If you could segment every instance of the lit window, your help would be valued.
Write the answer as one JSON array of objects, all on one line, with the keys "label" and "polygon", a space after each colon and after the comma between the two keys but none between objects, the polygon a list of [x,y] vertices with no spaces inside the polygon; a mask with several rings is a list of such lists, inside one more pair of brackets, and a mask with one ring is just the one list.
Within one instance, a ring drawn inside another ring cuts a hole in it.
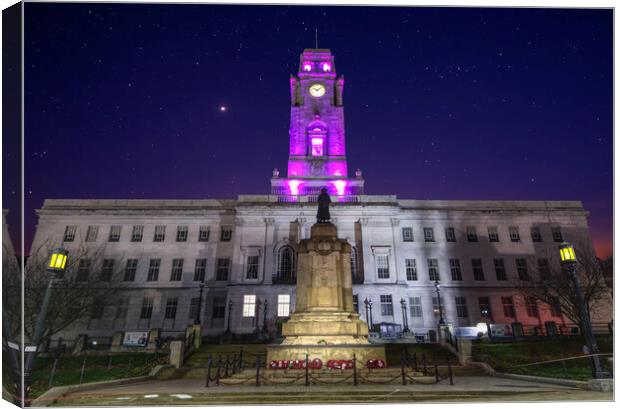
[{"label": "lit window", "polygon": [[312,149],[312,156],[323,156],[323,139],[321,138],[313,138],[311,139]]},{"label": "lit window", "polygon": [[255,309],[256,303],[256,295],[244,295],[243,302],[243,309],[242,316],[245,317],[255,317],[256,307]]},{"label": "lit window", "polygon": [[303,68],[304,71],[307,72],[311,71],[312,69],[312,67],[310,63],[304,63]]},{"label": "lit window", "polygon": [[385,279],[389,278],[389,259],[387,255],[377,255],[376,260],[378,278],[381,279]]},{"label": "lit window", "polygon": [[331,70],[331,65],[328,63],[323,63],[322,68],[323,66],[323,71],[326,72],[330,72]]},{"label": "lit window", "polygon": [[278,296],[278,317],[288,317],[290,314],[290,295],[286,294],[281,294],[279,295]]}]

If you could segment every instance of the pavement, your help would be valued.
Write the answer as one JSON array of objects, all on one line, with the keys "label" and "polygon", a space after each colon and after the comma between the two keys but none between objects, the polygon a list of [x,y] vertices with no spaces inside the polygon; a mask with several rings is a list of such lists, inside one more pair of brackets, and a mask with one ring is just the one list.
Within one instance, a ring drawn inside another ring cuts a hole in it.
[{"label": "pavement", "polygon": [[131,406],[148,405],[184,405],[300,404],[341,403],[470,402],[513,402],[517,401],[530,402],[557,401],[613,401],[613,392],[599,392],[564,386],[495,377],[477,376],[463,376],[455,378],[453,387],[443,380],[440,384],[424,385],[417,384],[409,385],[322,385],[302,386],[296,385],[264,386],[220,386],[205,388],[202,379],[152,380],[124,385],[104,387],[92,390],[71,393],[58,399],[54,404],[58,406],[70,406],[127,405]]}]

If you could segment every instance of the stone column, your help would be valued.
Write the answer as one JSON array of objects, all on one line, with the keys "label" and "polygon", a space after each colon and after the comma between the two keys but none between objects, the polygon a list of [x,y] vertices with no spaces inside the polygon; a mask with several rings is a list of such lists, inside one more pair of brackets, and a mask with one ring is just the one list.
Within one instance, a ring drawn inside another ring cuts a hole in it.
[{"label": "stone column", "polygon": [[179,340],[175,340],[170,342],[169,364],[175,367],[175,368],[179,368],[183,366],[184,350],[184,341]]},{"label": "stone column", "polygon": [[270,217],[268,218],[264,218],[265,226],[265,235],[263,267],[263,284],[272,284],[272,275],[275,270],[274,251],[274,240],[275,218]]},{"label": "stone column", "polygon": [[394,273],[394,279],[390,280],[396,283],[405,282],[406,284],[406,277],[401,277],[399,271],[399,266],[398,253],[400,249],[400,219],[396,218],[391,218],[392,234],[393,245],[393,249],[394,257],[393,255]]},{"label": "stone column", "polygon": [[115,332],[113,336],[112,342],[110,350],[111,352],[119,351],[121,350],[124,333],[122,332]]},{"label": "stone column", "polygon": [[155,351],[157,348],[157,339],[159,338],[160,334],[160,329],[158,328],[154,328],[150,330],[148,334],[148,338],[146,348],[147,351]]}]

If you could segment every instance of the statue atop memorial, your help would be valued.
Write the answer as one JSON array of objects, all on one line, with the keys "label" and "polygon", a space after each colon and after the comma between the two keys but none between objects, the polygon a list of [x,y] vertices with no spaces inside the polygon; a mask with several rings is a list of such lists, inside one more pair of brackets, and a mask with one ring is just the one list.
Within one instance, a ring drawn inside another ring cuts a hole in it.
[{"label": "statue atop memorial", "polygon": [[321,193],[318,197],[318,203],[319,205],[317,215],[317,223],[329,223],[331,218],[330,216],[329,207],[331,200],[326,188],[322,188]]}]

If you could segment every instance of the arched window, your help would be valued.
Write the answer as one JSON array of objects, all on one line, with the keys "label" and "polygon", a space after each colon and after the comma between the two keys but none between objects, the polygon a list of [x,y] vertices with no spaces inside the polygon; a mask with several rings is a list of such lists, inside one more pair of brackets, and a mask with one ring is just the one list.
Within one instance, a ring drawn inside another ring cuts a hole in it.
[{"label": "arched window", "polygon": [[294,284],[296,281],[296,259],[295,250],[291,246],[285,245],[278,250],[277,257],[277,266],[276,273],[272,280],[275,283],[287,283]]}]

